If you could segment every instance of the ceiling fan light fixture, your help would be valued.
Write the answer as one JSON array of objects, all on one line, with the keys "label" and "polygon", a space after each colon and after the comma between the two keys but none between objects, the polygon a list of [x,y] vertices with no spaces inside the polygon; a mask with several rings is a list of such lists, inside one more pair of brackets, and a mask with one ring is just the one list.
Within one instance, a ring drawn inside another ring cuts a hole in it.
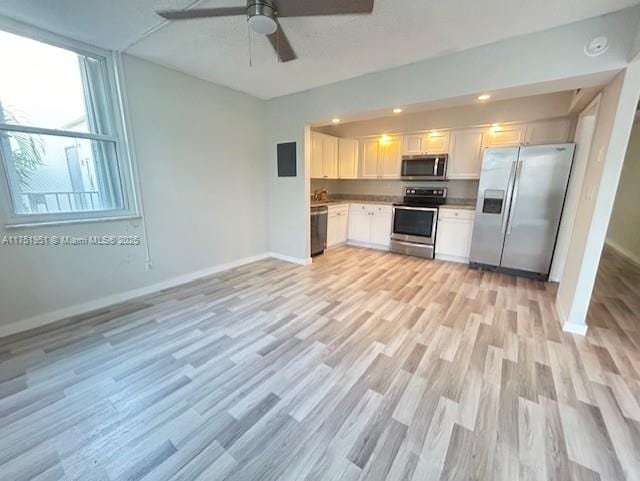
[{"label": "ceiling fan light fixture", "polygon": [[278,27],[277,23],[273,18],[263,15],[254,15],[248,19],[249,27],[256,33],[266,35],[270,35],[276,32]]},{"label": "ceiling fan light fixture", "polygon": [[276,20],[276,14],[273,6],[266,2],[257,1],[255,4],[249,5],[247,9],[248,22],[250,29],[259,34],[270,35],[276,32],[278,28],[278,24]]}]

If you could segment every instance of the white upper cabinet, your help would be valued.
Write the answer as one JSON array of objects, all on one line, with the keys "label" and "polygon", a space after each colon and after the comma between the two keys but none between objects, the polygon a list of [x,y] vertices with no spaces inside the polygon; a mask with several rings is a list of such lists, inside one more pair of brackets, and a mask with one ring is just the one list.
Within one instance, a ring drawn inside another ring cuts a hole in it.
[{"label": "white upper cabinet", "polygon": [[327,135],[322,135],[323,139],[322,143],[323,153],[322,157],[323,171],[323,177],[334,179],[338,177],[338,138]]},{"label": "white upper cabinet", "polygon": [[485,129],[467,129],[450,132],[449,156],[447,178],[452,179],[479,179],[482,165],[482,152],[485,134]]},{"label": "white upper cabinet", "polygon": [[362,141],[362,155],[361,178],[378,178],[378,140],[367,139]]},{"label": "white upper cabinet", "polygon": [[445,154],[449,152],[450,133],[447,131],[433,131],[425,135],[426,145],[426,149],[425,153],[430,155],[435,154]]},{"label": "white upper cabinet", "polygon": [[526,129],[526,124],[512,124],[510,125],[506,125],[494,126],[488,129],[485,146],[489,147],[497,147],[518,146],[524,144]]},{"label": "white upper cabinet", "polygon": [[366,139],[361,142],[362,153],[361,178],[399,178],[400,176],[402,149],[402,139],[398,137],[390,137],[383,141],[376,139]]},{"label": "white upper cabinet", "polygon": [[424,133],[415,134],[405,135],[403,139],[403,155],[419,155],[425,153],[427,148],[426,141],[426,137]]},{"label": "white upper cabinet", "polygon": [[322,134],[311,131],[311,142],[312,146],[311,151],[311,178],[323,178],[323,141]]},{"label": "white upper cabinet", "polygon": [[405,135],[403,138],[403,155],[410,155],[439,154],[448,153],[449,149],[449,131],[433,131],[431,132]]},{"label": "white upper cabinet", "polygon": [[311,178],[328,178],[335,179],[338,175],[338,138],[327,135],[317,132],[311,132]]},{"label": "white upper cabinet", "polygon": [[358,173],[357,169],[358,165],[358,141],[354,139],[338,138],[338,178],[345,179],[353,179],[358,177]]},{"label": "white upper cabinet", "polygon": [[379,178],[399,178],[401,173],[401,158],[402,154],[401,139],[396,137],[393,137],[388,140],[379,143],[378,154],[378,172]]},{"label": "white upper cabinet", "polygon": [[[388,136],[384,139],[372,137],[360,140],[359,145],[349,139],[338,139],[337,174],[323,165],[323,176],[330,170],[330,178],[400,179],[401,173],[402,155],[432,155],[449,154],[447,178],[452,179],[479,179],[482,165],[483,147],[509,147],[527,145],[561,143],[568,142],[573,122],[569,117],[528,123],[495,124],[491,127],[464,128],[456,130],[434,130],[418,133]],[[311,172],[317,172],[320,167],[313,163]],[[314,153],[317,146],[314,142]],[[322,164],[331,163],[327,161]]]},{"label": "white upper cabinet", "polygon": [[532,122],[527,125],[525,140],[525,145],[551,144],[568,142],[572,124],[571,119],[563,118],[544,121]]}]

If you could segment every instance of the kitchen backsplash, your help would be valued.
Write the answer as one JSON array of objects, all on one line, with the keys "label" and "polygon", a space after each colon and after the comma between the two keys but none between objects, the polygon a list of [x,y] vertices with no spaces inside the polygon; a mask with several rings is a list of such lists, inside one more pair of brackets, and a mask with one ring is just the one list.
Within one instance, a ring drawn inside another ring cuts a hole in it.
[{"label": "kitchen backsplash", "polygon": [[372,195],[385,196],[402,196],[405,187],[434,187],[432,188],[445,187],[448,189],[448,197],[452,199],[475,199],[477,196],[479,181],[475,180],[451,180],[443,182],[415,181],[385,180],[351,179],[311,179],[311,192],[317,189],[326,188],[330,196],[341,194],[351,196],[355,196],[359,195],[366,196]]}]

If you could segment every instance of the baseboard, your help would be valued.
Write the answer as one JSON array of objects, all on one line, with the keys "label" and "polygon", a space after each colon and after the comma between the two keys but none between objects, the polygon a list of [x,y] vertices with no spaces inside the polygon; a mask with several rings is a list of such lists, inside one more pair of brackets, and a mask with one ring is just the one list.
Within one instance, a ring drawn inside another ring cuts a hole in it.
[{"label": "baseboard", "polygon": [[64,319],[98,310],[136,298],[180,285],[227,270],[271,257],[268,252],[256,255],[171,278],[164,281],[140,288],[135,289],[64,308],[0,326],[0,338],[47,325]]},{"label": "baseboard", "polygon": [[274,258],[279,260],[305,266],[311,264],[312,260],[310,257],[306,259],[289,256],[273,252],[272,251],[269,255]]},{"label": "baseboard", "polygon": [[385,251],[389,251],[389,246],[374,244],[365,243],[351,240],[348,240],[347,245],[358,247],[373,249]]},{"label": "baseboard", "polygon": [[588,330],[588,325],[581,323],[574,323],[568,321],[568,317],[556,300],[555,304],[555,308],[561,323],[563,331],[574,334],[585,336]]},{"label": "baseboard", "polygon": [[579,324],[575,323],[565,322],[562,327],[563,331],[584,336],[587,334],[588,328],[587,324]]},{"label": "baseboard", "polygon": [[469,264],[469,258],[462,257],[449,255],[445,254],[436,254],[435,257],[438,260],[465,264]]},{"label": "baseboard", "polygon": [[640,256],[636,255],[632,253],[628,250],[622,247],[618,244],[607,239],[605,242],[606,245],[636,265],[640,266]]}]

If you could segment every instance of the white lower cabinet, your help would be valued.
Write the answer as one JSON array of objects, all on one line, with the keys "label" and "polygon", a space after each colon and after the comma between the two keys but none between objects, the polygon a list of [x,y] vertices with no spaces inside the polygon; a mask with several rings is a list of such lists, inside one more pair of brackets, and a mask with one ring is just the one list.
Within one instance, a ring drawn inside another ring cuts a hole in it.
[{"label": "white lower cabinet", "polygon": [[366,204],[359,204],[355,203],[350,205],[349,215],[348,232],[349,240],[359,244],[369,245],[375,247],[388,249],[390,244],[392,213],[392,208],[388,205]]},{"label": "white lower cabinet", "polygon": [[330,205],[328,209],[327,238],[327,248],[346,243],[348,239],[349,213],[349,208],[348,204],[343,204],[339,205]]},{"label": "white lower cabinet", "polygon": [[439,213],[436,235],[435,255],[438,259],[450,261],[468,263],[474,222],[475,212],[469,209],[440,208]]}]

